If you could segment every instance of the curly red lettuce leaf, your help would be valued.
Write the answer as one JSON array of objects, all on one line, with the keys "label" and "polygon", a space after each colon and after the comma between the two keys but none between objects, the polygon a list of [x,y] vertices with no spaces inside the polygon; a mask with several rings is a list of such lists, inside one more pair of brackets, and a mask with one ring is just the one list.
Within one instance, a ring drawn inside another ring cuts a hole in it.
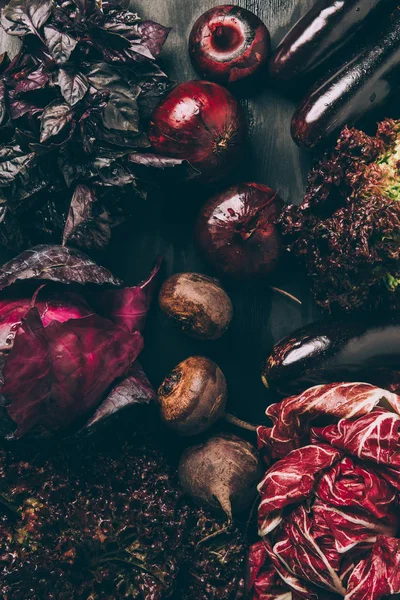
[{"label": "curly red lettuce leaf", "polygon": [[271,456],[276,459],[287,455],[290,451],[303,445],[309,438],[310,423],[317,418],[326,417],[337,419],[344,418],[356,418],[362,415],[370,413],[379,403],[385,403],[400,413],[400,397],[395,394],[372,385],[364,383],[335,383],[316,386],[309,389],[299,395],[288,398],[267,408],[266,414],[274,423],[273,428],[259,427],[258,435],[261,446],[268,449]]},{"label": "curly red lettuce leaf", "polygon": [[143,341],[139,332],[131,333],[116,326],[111,322],[94,314],[80,319],[75,319],[62,323],[53,320],[45,329],[36,308],[31,308],[23,320],[21,328],[18,332],[3,371],[4,383],[2,394],[6,400],[7,411],[9,416],[17,425],[13,438],[20,438],[32,430],[43,432],[53,432],[66,427],[95,408],[106,391],[115,379],[125,374],[142,349]]}]

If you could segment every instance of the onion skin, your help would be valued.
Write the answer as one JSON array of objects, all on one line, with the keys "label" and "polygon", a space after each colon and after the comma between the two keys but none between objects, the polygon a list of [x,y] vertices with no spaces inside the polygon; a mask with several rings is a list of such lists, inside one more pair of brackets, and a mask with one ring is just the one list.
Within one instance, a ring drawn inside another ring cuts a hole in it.
[{"label": "onion skin", "polygon": [[163,284],[159,296],[159,303],[162,310],[180,325],[183,332],[193,338],[203,340],[215,340],[220,338],[228,328],[233,316],[233,307],[230,299],[217,280],[198,273],[182,273],[173,275]]},{"label": "onion skin", "polygon": [[203,432],[213,425],[224,413],[227,397],[227,386],[225,377],[221,370],[214,362],[207,358],[198,356],[193,356],[180,363],[165,379],[158,391],[158,400],[162,419],[168,427],[176,431],[179,435],[186,436],[196,435]]},{"label": "onion skin", "polygon": [[205,443],[186,449],[181,458],[179,469],[179,477],[183,490],[196,502],[210,509],[223,510],[231,523],[233,515],[238,513],[250,506],[257,496],[257,485],[264,474],[256,448],[248,442],[234,435],[219,434],[208,439]]},{"label": "onion skin", "polygon": [[215,83],[203,81],[189,81],[174,88],[154,111],[150,122],[149,139],[155,151],[162,155],[186,160],[200,171],[203,182],[214,182],[222,179],[233,169],[240,156],[245,136],[245,120],[241,107],[229,91]]},{"label": "onion skin", "polygon": [[275,223],[283,206],[283,202],[272,189],[264,185],[253,183],[245,183],[232,186],[213,197],[203,206],[196,225],[195,240],[202,254],[207,261],[220,275],[241,278],[250,278],[269,277],[277,268],[283,253],[281,238]]},{"label": "onion skin", "polygon": [[189,40],[189,53],[193,65],[200,75],[207,79],[223,84],[230,84],[250,78],[261,73],[265,66],[265,71],[270,52],[270,34],[263,22],[253,13],[239,6],[223,5],[208,10],[197,20],[192,29]]}]

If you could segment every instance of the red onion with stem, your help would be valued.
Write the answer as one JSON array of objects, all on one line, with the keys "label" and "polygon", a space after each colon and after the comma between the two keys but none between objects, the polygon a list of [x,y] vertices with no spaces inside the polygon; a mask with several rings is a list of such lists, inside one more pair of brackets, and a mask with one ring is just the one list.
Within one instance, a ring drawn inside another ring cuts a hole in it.
[{"label": "red onion with stem", "polygon": [[152,146],[157,153],[167,156],[186,160],[199,170],[204,182],[214,182],[222,179],[235,168],[243,145],[246,130],[244,115],[238,102],[229,91],[215,83],[203,81],[189,81],[174,88],[154,111],[150,124],[149,136]]},{"label": "red onion with stem", "polygon": [[[254,183],[244,183],[234,185],[210,198],[202,208],[196,225],[195,234],[196,242],[204,258],[220,276],[241,279],[268,278],[277,270],[283,255],[282,241],[276,225],[283,203],[277,193],[265,185]],[[270,288],[300,303],[298,299],[278,288]]]},{"label": "red onion with stem", "polygon": [[205,78],[224,84],[228,84],[249,79],[261,73],[267,62],[270,52],[270,34],[263,22],[252,12],[238,6],[222,5],[208,10],[197,20],[192,29],[189,40],[189,52],[194,68]]}]

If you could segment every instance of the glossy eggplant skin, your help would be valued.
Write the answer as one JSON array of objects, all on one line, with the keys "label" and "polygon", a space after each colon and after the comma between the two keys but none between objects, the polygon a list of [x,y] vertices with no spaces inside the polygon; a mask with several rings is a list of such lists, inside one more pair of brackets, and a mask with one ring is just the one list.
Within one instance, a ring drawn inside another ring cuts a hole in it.
[{"label": "glossy eggplant skin", "polygon": [[334,382],[355,381],[371,383],[395,392],[400,392],[400,312],[381,311],[351,314],[313,323],[294,332],[276,344],[271,354],[263,366],[262,379],[266,386],[284,395],[298,394],[315,385]]},{"label": "glossy eggplant skin", "polygon": [[400,61],[400,8],[396,10],[386,17],[382,28],[377,35],[372,37],[359,53],[355,53],[348,63],[315,86],[299,105],[292,119],[292,137],[299,146],[309,149],[316,148],[333,136],[338,134],[345,125],[351,126],[385,104],[394,90],[399,89]]},{"label": "glossy eggplant skin", "polygon": [[348,45],[367,19],[378,5],[382,4],[385,0],[318,0],[311,9],[293,26],[280,43],[272,56],[269,67],[271,76],[276,80],[283,82],[292,82],[297,81],[307,76]]}]

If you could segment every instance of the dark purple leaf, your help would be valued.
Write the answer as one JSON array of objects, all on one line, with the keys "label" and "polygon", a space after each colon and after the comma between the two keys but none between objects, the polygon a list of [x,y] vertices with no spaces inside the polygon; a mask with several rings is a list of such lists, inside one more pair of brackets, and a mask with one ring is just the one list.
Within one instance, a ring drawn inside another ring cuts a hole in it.
[{"label": "dark purple leaf", "polygon": [[19,80],[15,88],[15,92],[19,93],[23,93],[30,92],[36,90],[45,88],[49,80],[49,76],[44,70],[43,64],[39,68],[27,74],[26,78]]},{"label": "dark purple leaf", "polygon": [[53,4],[52,0],[11,0],[4,9],[2,13],[2,24],[6,32],[10,35],[23,36],[29,34],[36,34],[49,19],[52,11]]},{"label": "dark purple leaf", "polygon": [[137,103],[135,99],[122,93],[112,91],[110,94],[109,101],[103,111],[103,124],[108,130],[115,131],[120,131],[124,133],[132,132],[135,134],[139,132],[139,116]]},{"label": "dark purple leaf", "polygon": [[130,0],[103,0],[102,3],[102,7],[104,11],[108,11],[116,9],[114,8],[125,10],[129,8],[130,4]]},{"label": "dark purple leaf", "polygon": [[69,105],[73,106],[81,100],[82,100],[89,88],[89,83],[87,79],[80,71],[76,71],[72,69],[62,68],[59,71],[58,80],[58,84],[60,87],[62,95]]},{"label": "dark purple leaf", "polygon": [[10,98],[9,111],[9,115],[12,120],[16,120],[26,115],[32,116],[41,114],[43,109],[37,106],[31,102],[23,98],[19,98],[13,99]]},{"label": "dark purple leaf", "polygon": [[46,43],[51,55],[58,64],[63,64],[69,60],[71,55],[77,44],[77,40],[65,33],[50,26],[44,28],[44,35]]},{"label": "dark purple leaf", "polygon": [[11,211],[4,205],[0,207],[0,246],[7,247],[15,251],[20,251],[23,247],[25,240],[19,221]]},{"label": "dark purple leaf", "polygon": [[114,50],[121,52],[130,47],[130,40],[116,32],[110,29],[106,29],[98,25],[98,26],[91,28],[90,34],[92,42],[96,45],[101,52],[106,48],[111,52]]},{"label": "dark purple leaf", "polygon": [[103,26],[107,31],[118,34],[124,36],[128,40],[140,40],[141,36],[137,28],[136,22],[131,20],[117,19],[119,20],[108,19],[110,20],[106,20]]},{"label": "dark purple leaf", "polygon": [[99,7],[99,3],[95,0],[72,0],[73,2],[76,6],[81,14],[82,15],[84,15],[89,16],[97,13],[100,12]]},{"label": "dark purple leaf", "polygon": [[160,103],[161,99],[165,96],[172,86],[170,81],[164,76],[162,77],[148,77],[142,82],[141,87],[142,89],[138,101],[141,116],[145,119],[150,118],[156,106]]},{"label": "dark purple leaf", "polygon": [[56,245],[39,245],[22,253],[2,266],[0,270],[0,291],[18,281],[23,280],[48,280],[61,283],[96,284],[100,285],[107,284],[115,286],[121,285],[121,281],[116,278],[106,269],[98,265],[80,251],[75,249]]},{"label": "dark purple leaf", "polygon": [[187,180],[193,179],[201,173],[186,160],[162,156],[150,153],[133,153],[129,155],[129,161],[134,164],[150,168],[161,170],[166,170],[173,169],[178,171],[180,179]]},{"label": "dark purple leaf", "polygon": [[40,140],[42,144],[52,137],[56,136],[73,120],[73,113],[69,104],[60,100],[56,100],[47,106],[43,112],[41,118],[41,131]]},{"label": "dark purple leaf", "polygon": [[15,181],[18,176],[23,175],[28,175],[28,170],[34,159],[34,153],[25,153],[19,148],[7,147],[3,146],[0,150],[0,188],[8,186]]},{"label": "dark purple leaf", "polygon": [[139,404],[147,404],[156,399],[156,394],[140,364],[136,361],[129,370],[126,377],[115,386],[107,397],[100,405],[94,414],[83,428],[86,430],[91,430],[99,425],[104,423],[108,418],[114,415],[123,409]]},{"label": "dark purple leaf", "polygon": [[63,245],[69,244],[74,246],[96,250],[104,249],[108,245],[111,235],[110,216],[98,203],[93,190],[83,184],[79,184],[76,188],[72,198],[69,212],[64,230],[63,239]]},{"label": "dark purple leaf", "polygon": [[117,290],[112,289],[108,289],[97,292],[93,300],[95,306],[99,313],[107,317],[120,326],[126,328],[132,332],[136,330],[142,332],[145,326],[148,313],[154,294],[157,278],[161,264],[161,260],[159,260],[148,278],[137,286],[121,288]]},{"label": "dark purple leaf", "polygon": [[4,385],[2,391],[7,403],[7,413],[17,426],[13,437],[20,438],[33,430],[42,434],[64,429],[98,405],[99,400],[115,379],[125,374],[142,349],[143,343],[141,335],[137,332],[131,334],[116,326],[111,322],[96,315],[70,320],[63,323],[52,321],[47,327],[43,326],[37,309],[32,307],[23,321],[22,328],[18,332],[4,368]]},{"label": "dark purple leaf", "polygon": [[158,57],[171,30],[171,29],[152,21],[148,20],[138,24],[138,30],[141,36],[141,41],[150,51],[155,58]]}]

